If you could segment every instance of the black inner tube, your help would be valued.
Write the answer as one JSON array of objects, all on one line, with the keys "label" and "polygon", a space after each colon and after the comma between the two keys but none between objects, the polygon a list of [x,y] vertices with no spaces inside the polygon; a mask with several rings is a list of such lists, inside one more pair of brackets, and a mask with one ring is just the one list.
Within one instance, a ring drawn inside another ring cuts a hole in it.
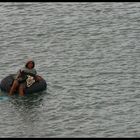
[{"label": "black inner tube", "polygon": [[[34,93],[35,92],[39,92],[45,90],[46,90],[47,86],[47,85],[46,81],[42,78],[40,80],[34,83],[30,87],[26,88],[25,89],[25,94]],[[9,92],[11,87],[14,80],[14,75],[16,74],[12,74],[8,76],[3,79],[0,84],[0,87],[2,91]]]}]

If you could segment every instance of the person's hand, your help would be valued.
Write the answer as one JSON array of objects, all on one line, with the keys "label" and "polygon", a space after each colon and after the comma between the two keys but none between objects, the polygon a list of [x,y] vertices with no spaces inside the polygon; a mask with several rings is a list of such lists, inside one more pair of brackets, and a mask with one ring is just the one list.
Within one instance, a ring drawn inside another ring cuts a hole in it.
[{"label": "person's hand", "polygon": [[38,83],[41,79],[41,77],[40,76],[36,76],[35,79]]},{"label": "person's hand", "polygon": [[20,74],[23,74],[24,72],[25,71],[20,69]]},{"label": "person's hand", "polygon": [[36,82],[39,82],[38,76],[36,76],[35,79]]}]

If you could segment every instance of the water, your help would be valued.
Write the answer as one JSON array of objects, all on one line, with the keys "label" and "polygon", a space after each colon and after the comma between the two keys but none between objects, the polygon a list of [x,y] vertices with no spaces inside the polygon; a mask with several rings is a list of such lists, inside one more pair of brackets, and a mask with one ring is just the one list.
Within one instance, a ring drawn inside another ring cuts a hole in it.
[{"label": "water", "polygon": [[140,28],[139,24],[140,14],[140,3],[89,3],[22,3],[11,2],[7,3],[0,3],[0,59],[0,80],[9,74],[14,73],[21,67],[22,67],[28,58],[33,58],[36,63],[36,68],[38,72],[48,82],[48,89],[39,95],[37,93],[24,97],[14,96],[10,97],[1,92],[0,97],[0,137],[139,137],[140,135],[140,57]]}]

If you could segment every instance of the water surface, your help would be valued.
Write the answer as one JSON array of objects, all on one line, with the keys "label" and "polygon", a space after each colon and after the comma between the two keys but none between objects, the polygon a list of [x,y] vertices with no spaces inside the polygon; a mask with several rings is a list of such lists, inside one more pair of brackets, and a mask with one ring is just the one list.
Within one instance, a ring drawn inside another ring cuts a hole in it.
[{"label": "water surface", "polygon": [[0,137],[139,137],[140,123],[140,71],[140,28],[139,24],[140,14],[140,3],[127,2],[123,3],[85,3],[60,3],[24,3],[9,2],[7,3],[0,3],[0,59],[0,80],[9,74],[14,73],[21,67],[22,67],[28,58],[33,58],[36,63],[36,68],[38,72],[48,83],[48,89],[42,93],[31,95],[24,97],[14,96],[10,97],[1,92],[0,95]]}]

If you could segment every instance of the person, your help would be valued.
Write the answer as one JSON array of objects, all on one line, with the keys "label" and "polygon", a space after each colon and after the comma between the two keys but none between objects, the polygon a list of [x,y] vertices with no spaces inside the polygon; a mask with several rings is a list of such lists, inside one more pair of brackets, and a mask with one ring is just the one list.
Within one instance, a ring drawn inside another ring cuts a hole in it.
[{"label": "person", "polygon": [[[35,65],[35,62],[32,60],[28,60],[25,65],[24,67],[19,70],[14,78],[14,80],[10,90],[9,95],[12,95],[18,88],[19,94],[20,96],[24,96],[24,89],[27,87],[31,86],[34,82],[39,80],[39,77],[37,76],[37,72],[35,68],[34,69]],[[28,82],[27,80],[28,78]]]}]

